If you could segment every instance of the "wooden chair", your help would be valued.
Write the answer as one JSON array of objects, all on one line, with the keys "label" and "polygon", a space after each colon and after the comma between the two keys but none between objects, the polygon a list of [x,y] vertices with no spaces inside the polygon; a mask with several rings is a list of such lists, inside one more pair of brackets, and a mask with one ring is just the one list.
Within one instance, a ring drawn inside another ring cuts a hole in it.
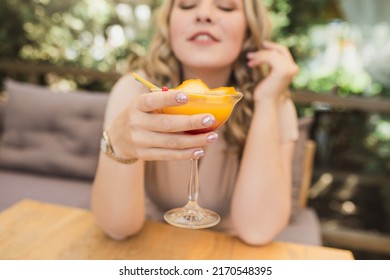
[{"label": "wooden chair", "polygon": [[316,145],[315,141],[311,140],[306,140],[304,144],[304,151],[302,169],[301,182],[300,189],[298,197],[298,207],[303,208],[307,207],[309,192],[309,191],[311,184],[312,175]]},{"label": "wooden chair", "polygon": [[311,117],[303,117],[299,119],[298,127],[299,125],[299,137],[297,141],[293,161],[292,179],[293,181],[293,212],[298,208],[304,208],[307,206],[309,191],[311,183],[312,174],[316,145],[315,141],[311,140],[309,136],[310,132],[314,119]]},{"label": "wooden chair", "polygon": [[4,104],[8,99],[8,94],[5,92],[1,92],[0,95],[0,105]]}]

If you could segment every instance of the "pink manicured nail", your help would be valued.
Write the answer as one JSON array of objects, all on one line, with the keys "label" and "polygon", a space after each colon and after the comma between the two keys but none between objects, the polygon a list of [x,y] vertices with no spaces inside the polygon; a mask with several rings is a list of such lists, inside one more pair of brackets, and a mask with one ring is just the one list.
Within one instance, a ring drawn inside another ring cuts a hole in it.
[{"label": "pink manicured nail", "polygon": [[204,151],[202,150],[195,150],[193,153],[193,157],[195,158],[199,158],[203,156],[204,155]]},{"label": "pink manicured nail", "polygon": [[207,126],[211,126],[215,124],[215,122],[216,122],[214,117],[209,115],[210,116],[207,116],[202,119],[202,123],[203,125],[209,127]]},{"label": "pink manicured nail", "polygon": [[181,92],[178,92],[175,97],[176,101],[179,103],[187,103],[188,101],[188,97],[185,93]]},{"label": "pink manicured nail", "polygon": [[212,143],[217,141],[218,139],[218,134],[216,133],[210,133],[206,138],[207,142]]}]

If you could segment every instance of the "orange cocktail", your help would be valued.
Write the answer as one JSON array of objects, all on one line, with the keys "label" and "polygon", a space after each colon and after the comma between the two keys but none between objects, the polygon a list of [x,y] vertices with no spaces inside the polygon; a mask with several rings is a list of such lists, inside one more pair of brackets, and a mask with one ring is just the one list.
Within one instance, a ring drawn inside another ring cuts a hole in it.
[{"label": "orange cocktail", "polygon": [[224,123],[229,117],[237,101],[241,98],[241,94],[229,94],[225,95],[220,93],[207,92],[198,94],[196,93],[187,93],[189,100],[186,104],[179,106],[166,107],[162,110],[165,114],[188,115],[198,114],[209,113],[213,115],[216,121],[214,126],[202,129],[196,130],[188,131],[188,133],[195,134],[208,132],[216,129]]},{"label": "orange cocktail", "polygon": [[[202,81],[197,78],[192,80],[187,80],[172,90],[179,90],[186,93],[189,98],[188,102],[182,105],[165,107],[161,111],[165,114],[181,115],[210,114],[214,116],[216,123],[211,127],[201,129],[186,131],[191,134],[197,134],[211,131],[216,129],[224,123],[229,117],[235,105],[242,97],[242,93],[237,92],[233,87],[222,87],[214,89],[209,89],[207,85]],[[164,219],[169,223],[176,226],[185,228],[194,229],[207,228],[216,225],[220,220],[220,216],[213,211],[201,207],[197,202],[199,194],[198,163],[198,157],[191,158],[190,180],[188,186],[188,203],[182,207],[173,209],[168,211],[164,214]],[[133,72],[134,77],[152,90],[163,91],[167,91],[167,88],[161,89]]]},{"label": "orange cocktail", "polygon": [[238,92],[237,93],[233,87],[222,87],[214,89],[209,89],[201,80],[196,79],[192,80],[188,80],[184,82],[174,90],[180,90],[188,94],[189,100],[186,104],[179,106],[166,107],[161,111],[166,114],[187,115],[209,113],[213,115],[216,121],[216,123],[211,127],[196,130],[186,131],[189,133],[194,134],[203,133],[215,130],[225,122],[229,117],[235,105],[242,97],[242,93]]}]

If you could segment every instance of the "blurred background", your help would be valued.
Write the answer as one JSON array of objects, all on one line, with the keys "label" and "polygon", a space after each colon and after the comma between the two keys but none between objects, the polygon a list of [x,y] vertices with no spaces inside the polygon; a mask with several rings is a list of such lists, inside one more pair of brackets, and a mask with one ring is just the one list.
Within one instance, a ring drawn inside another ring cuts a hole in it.
[{"label": "blurred background", "polygon": [[[273,25],[273,39],[289,47],[301,69],[292,86],[294,100],[300,116],[313,116],[315,121],[310,134],[317,145],[311,188],[309,194],[309,205],[317,211],[322,223],[324,245],[352,250],[356,259],[390,259],[390,41],[390,0],[263,0],[270,9]],[[29,80],[63,90],[79,88],[89,90],[109,91],[116,79],[126,71],[131,60],[144,54],[153,30],[152,25],[153,14],[160,1],[114,0],[1,0],[0,8],[0,79],[11,71],[18,80]],[[60,74],[70,71],[81,74],[75,79]]]}]

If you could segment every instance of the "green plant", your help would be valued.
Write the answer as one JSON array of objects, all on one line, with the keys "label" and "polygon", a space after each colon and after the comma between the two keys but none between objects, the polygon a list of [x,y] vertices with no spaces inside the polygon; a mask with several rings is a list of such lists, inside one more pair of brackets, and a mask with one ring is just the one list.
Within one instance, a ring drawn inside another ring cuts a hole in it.
[{"label": "green plant", "polygon": [[38,62],[59,65],[68,65],[105,71],[117,71],[118,61],[126,60],[127,56],[131,53],[141,52],[148,42],[150,33],[148,24],[138,25],[134,17],[133,10],[127,9],[129,18],[123,18],[123,7],[109,0],[96,0],[92,1],[84,0],[55,1],[47,0],[31,0],[27,1],[17,0],[1,1],[0,8],[1,13],[0,37],[4,43],[0,49],[0,59],[14,59],[33,62]]}]

